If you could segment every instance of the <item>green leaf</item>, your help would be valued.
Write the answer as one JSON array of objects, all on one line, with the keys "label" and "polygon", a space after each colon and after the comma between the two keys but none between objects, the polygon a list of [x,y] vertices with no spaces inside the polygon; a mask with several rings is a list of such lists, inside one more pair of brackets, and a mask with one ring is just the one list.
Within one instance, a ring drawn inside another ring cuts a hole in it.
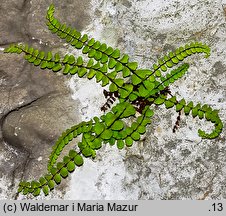
[{"label": "green leaf", "polygon": [[114,120],[115,122],[116,117],[112,112],[108,112],[105,116],[104,120],[107,127],[108,127],[113,124]]},{"label": "green leaf", "polygon": [[90,59],[87,64],[87,68],[91,68],[94,64],[94,60],[92,59]]},{"label": "green leaf", "polygon": [[115,144],[116,138],[115,140],[112,136],[108,141],[111,146],[113,146]]},{"label": "green leaf", "polygon": [[130,76],[131,71],[126,67],[123,67],[122,73],[124,78]]},{"label": "green leaf", "polygon": [[120,90],[119,88],[119,93],[121,98],[125,98],[130,95],[130,92],[127,90],[125,90],[121,88]]},{"label": "green leaf", "polygon": [[34,64],[35,66],[39,66],[41,64],[41,60],[40,59],[36,59],[34,62]]},{"label": "green leaf", "polygon": [[172,58],[172,62],[175,64],[178,64],[179,60],[178,61],[177,57],[173,57],[175,58]]},{"label": "green leaf", "polygon": [[83,43],[79,41],[74,45],[75,48],[80,49],[83,47]]},{"label": "green leaf", "polygon": [[138,97],[136,94],[132,93],[129,95],[129,100],[131,101],[135,101]]},{"label": "green leaf", "polygon": [[96,52],[94,57],[96,61],[100,60],[102,57],[102,53],[100,51],[96,51]]},{"label": "green leaf", "polygon": [[157,105],[160,105],[164,103],[165,101],[165,99],[160,97],[156,98],[158,99],[155,99],[154,103]]},{"label": "green leaf", "polygon": [[22,192],[23,188],[24,187],[20,186],[19,187],[17,191],[18,193]]},{"label": "green leaf", "polygon": [[140,87],[138,89],[139,95],[142,97],[146,97],[149,93],[149,91],[143,86],[145,85],[140,85]]},{"label": "green leaf", "polygon": [[68,171],[64,166],[60,171],[60,175],[64,178],[66,178],[68,175]]},{"label": "green leaf", "polygon": [[96,74],[96,82],[100,82],[102,79],[104,75],[103,74],[103,73],[98,71]]},{"label": "green leaf", "polygon": [[60,174],[56,174],[54,177],[54,181],[58,184],[60,184],[61,180],[61,178]]},{"label": "green leaf", "polygon": [[122,87],[124,83],[124,80],[120,78],[116,79],[114,81],[117,86]]},{"label": "green leaf", "polygon": [[89,52],[90,48],[89,46],[84,46],[83,50],[82,48],[82,53],[85,54],[87,54]]},{"label": "green leaf", "polygon": [[99,49],[101,52],[105,52],[107,48],[107,45],[105,43],[101,44],[101,46],[99,48]]},{"label": "green leaf", "polygon": [[115,67],[115,69],[117,72],[122,71],[123,67],[123,65],[119,62],[118,61]]},{"label": "green leaf", "polygon": [[102,65],[103,64],[108,62],[108,56],[106,54],[102,54],[101,61]]},{"label": "green leaf", "polygon": [[34,190],[33,195],[35,196],[39,196],[41,191],[41,190],[42,189],[38,188]]},{"label": "green leaf", "polygon": [[100,69],[101,72],[106,73],[108,70],[107,64],[103,64],[103,65]]},{"label": "green leaf", "polygon": [[117,143],[117,148],[119,149],[123,149],[124,147],[124,141],[122,140],[118,140]]},{"label": "green leaf", "polygon": [[167,67],[171,68],[172,66],[173,68],[174,63],[171,61],[167,61],[166,63]]},{"label": "green leaf", "polygon": [[118,59],[120,56],[120,50],[119,49],[115,49],[113,53],[111,55],[113,58]]},{"label": "green leaf", "polygon": [[102,144],[102,139],[100,138],[96,138],[93,142],[93,143],[95,147],[95,149],[97,149],[101,148]]},{"label": "green leaf", "polygon": [[129,117],[133,115],[135,115],[136,111],[137,110],[133,107],[135,106],[132,106],[132,105],[128,103],[128,105],[127,105],[125,110],[124,111],[122,116],[125,117],[123,118]]},{"label": "green leaf", "polygon": [[66,156],[64,156],[63,159],[64,166],[66,164],[70,161],[70,157]]},{"label": "green leaf", "polygon": [[167,67],[164,65],[163,65],[160,67],[163,72],[166,72],[167,71]]},{"label": "green leaf", "polygon": [[74,159],[75,164],[78,166],[82,166],[84,162],[82,156],[78,154],[77,154]]},{"label": "green leaf", "polygon": [[48,183],[48,188],[49,186],[50,190],[54,189],[55,184],[53,180],[50,180]]},{"label": "green leaf", "polygon": [[47,68],[50,69],[51,69],[55,66],[55,62],[48,62],[47,64]]},{"label": "green leaf", "polygon": [[154,89],[155,85],[154,83],[148,80],[146,80],[143,82],[145,87],[148,91],[150,91]]},{"label": "green leaf", "polygon": [[140,70],[136,70],[135,72],[138,76],[139,74],[139,77],[143,79],[150,75],[151,75],[152,71],[151,73],[151,70],[145,69],[138,69]]},{"label": "green leaf", "polygon": [[78,72],[78,68],[79,67],[75,66],[71,68],[70,67],[69,73],[72,75],[76,74],[77,70]]},{"label": "green leaf", "polygon": [[46,184],[47,180],[43,177],[40,177],[39,181],[41,185],[42,185]]},{"label": "green leaf", "polygon": [[81,42],[85,43],[88,39],[88,35],[86,34],[85,33],[81,39],[80,38]]},{"label": "green leaf", "polygon": [[173,103],[176,104],[177,104],[177,101],[176,96],[174,96],[169,99],[168,100]]},{"label": "green leaf", "polygon": [[67,54],[64,56],[63,63],[67,63],[69,59],[69,55]]},{"label": "green leaf", "polygon": [[194,119],[198,114],[198,110],[195,106],[192,110],[192,115]]},{"label": "green leaf", "polygon": [[140,134],[144,134],[146,131],[146,127],[141,125],[139,127],[138,125],[137,132]]},{"label": "green leaf", "polygon": [[96,41],[93,45],[92,47],[97,50],[98,48],[99,50],[99,48],[101,45],[102,44],[98,41]]},{"label": "green leaf", "polygon": [[110,58],[108,63],[108,67],[109,69],[113,69],[117,63],[117,61],[115,59],[111,58]]},{"label": "green leaf", "polygon": [[75,150],[71,149],[69,152],[69,156],[72,160],[77,154],[77,152]]},{"label": "green leaf", "polygon": [[83,59],[80,55],[77,59],[76,65],[78,66],[82,66],[83,64]]},{"label": "green leaf", "polygon": [[120,120],[116,120],[118,121],[115,121],[111,127],[112,130],[114,130],[118,131],[122,129],[123,129],[124,125],[122,121]]},{"label": "green leaf", "polygon": [[88,43],[88,46],[93,46],[94,42],[95,44],[95,40],[96,39],[92,38],[88,41],[87,45]]},{"label": "green leaf", "polygon": [[57,64],[51,69],[55,72],[57,72],[61,70],[62,69],[62,65],[59,63]]},{"label": "green leaf", "polygon": [[46,197],[49,193],[49,188],[46,184],[42,189]]},{"label": "green leaf", "polygon": [[86,147],[82,150],[82,154],[86,157],[88,157],[92,156],[92,149],[88,147]]},{"label": "green leaf", "polygon": [[98,135],[102,133],[105,129],[105,127],[103,123],[98,122],[94,125],[93,130],[94,128],[94,133],[96,133]]},{"label": "green leaf", "polygon": [[69,172],[73,172],[75,169],[75,165],[73,161],[70,161],[67,165],[67,169]]},{"label": "green leaf", "polygon": [[68,59],[67,63],[71,65],[75,63],[75,57],[72,55],[70,55]]},{"label": "green leaf", "polygon": [[112,54],[114,50],[113,49],[112,47],[108,47],[106,51],[105,52],[108,56]]},{"label": "green leaf", "polygon": [[102,87],[103,87],[109,84],[109,78],[107,76],[103,76],[102,81]]},{"label": "green leaf", "polygon": [[150,118],[144,118],[144,119],[141,124],[141,125],[145,126],[151,123],[151,122]]},{"label": "green leaf", "polygon": [[127,147],[131,147],[133,143],[133,139],[131,137],[127,137],[125,140],[126,145]]},{"label": "green leaf", "polygon": [[118,72],[114,71],[110,73],[108,73],[109,80],[110,79],[114,80],[117,74],[117,73]]},{"label": "green leaf", "polygon": [[47,181],[50,181],[52,179],[53,175],[51,174],[47,174],[44,176]]},{"label": "green leaf", "polygon": [[28,54],[27,56],[27,53],[24,57],[25,60],[29,60],[31,57],[32,59],[32,55]]},{"label": "green leaf", "polygon": [[113,83],[111,83],[109,87],[110,92],[114,92],[118,90],[118,87]]},{"label": "green leaf", "polygon": [[184,110],[185,115],[189,115],[189,114],[191,110],[192,109],[188,106],[186,106],[185,105]]},{"label": "green leaf", "polygon": [[106,130],[101,134],[101,138],[107,140],[111,138],[113,134],[112,130],[108,129]]},{"label": "green leaf", "polygon": [[158,77],[161,77],[162,76],[160,70],[156,70],[158,71],[155,71],[155,75]]},{"label": "green leaf", "polygon": [[47,54],[46,60],[48,61],[52,60],[52,54],[53,53],[49,52]]},{"label": "green leaf", "polygon": [[88,53],[88,57],[91,58],[93,58],[95,56],[96,52],[96,50],[92,49],[90,49]]},{"label": "green leaf", "polygon": [[100,63],[99,62],[97,63],[96,64],[92,66],[92,68],[97,70],[100,69]]},{"label": "green leaf", "polygon": [[29,64],[30,63],[33,63],[36,59],[36,57],[32,57],[28,59]]},{"label": "green leaf", "polygon": [[24,188],[23,191],[23,195],[27,195],[29,191],[28,188]]},{"label": "green leaf", "polygon": [[154,114],[153,110],[152,110],[148,108],[145,114],[145,116],[150,118],[150,116],[151,118]]},{"label": "green leaf", "polygon": [[59,53],[55,53],[54,58],[54,60],[57,64],[60,60],[60,56]]},{"label": "green leaf", "polygon": [[[28,50],[29,55],[30,54],[33,54],[34,50],[33,46],[32,48],[31,46]],[[18,47],[13,47],[16,49],[18,49]]]},{"label": "green leaf", "polygon": [[129,59],[129,57],[126,53],[120,60],[120,62],[124,64],[128,63]]},{"label": "green leaf", "polygon": [[64,163],[62,162],[58,162],[57,165],[57,169],[59,170],[64,167]]},{"label": "green leaf", "polygon": [[199,119],[202,119],[204,116],[204,112],[200,110],[198,112]]},{"label": "green leaf", "polygon": [[140,139],[140,134],[139,133],[135,131],[135,133],[134,131],[131,135],[131,138],[135,141],[141,140]]},{"label": "green leaf", "polygon": [[137,85],[143,81],[136,75],[134,73],[131,77],[133,85]]},{"label": "green leaf", "polygon": [[52,167],[50,171],[51,174],[54,175],[56,174],[58,170],[54,167]]},{"label": "green leaf", "polygon": [[96,71],[94,69],[90,69],[88,74],[87,77],[88,79],[92,79],[96,74]]},{"label": "green leaf", "polygon": [[78,71],[78,75],[80,78],[84,76],[86,74],[87,70],[86,68],[80,68]]},{"label": "green leaf", "polygon": [[180,54],[176,55],[176,57],[181,61],[185,58]]},{"label": "green leaf", "polygon": [[137,69],[138,65],[138,63],[136,62],[130,62],[126,65],[132,70],[135,71]]},{"label": "green leaf", "polygon": [[174,103],[168,100],[165,100],[164,104],[165,102],[165,107],[168,109],[174,106]]}]

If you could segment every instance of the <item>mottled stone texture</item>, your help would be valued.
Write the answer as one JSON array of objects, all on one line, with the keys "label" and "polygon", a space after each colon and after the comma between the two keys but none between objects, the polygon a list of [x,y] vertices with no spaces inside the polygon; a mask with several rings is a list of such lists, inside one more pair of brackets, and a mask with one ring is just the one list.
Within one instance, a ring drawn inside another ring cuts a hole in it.
[{"label": "mottled stone texture", "polygon": [[[44,1],[11,0],[7,1],[1,1],[0,12],[1,15],[0,28],[1,35],[0,40],[1,51],[0,56],[0,153],[0,198],[15,198],[15,194],[18,182],[23,178],[26,179],[38,178],[45,173],[49,154],[52,146],[60,134],[66,129],[77,123],[80,117],[76,115],[77,102],[72,100],[70,92],[65,83],[68,77],[59,76],[51,72],[34,67],[26,62],[22,56],[6,54],[3,54],[2,49],[9,44],[21,42],[30,44],[39,49],[56,51],[62,46],[62,42],[55,36],[50,33],[45,25],[45,16],[47,8],[51,1]],[[56,6],[63,12],[60,17],[80,30],[88,23],[89,17],[84,9],[88,7],[88,1],[81,1],[80,9],[71,1],[56,2]]]},{"label": "mottled stone texture", "polygon": [[[188,74],[171,86],[172,93],[189,101],[206,103],[219,110],[219,114],[225,125],[226,113],[226,66],[225,62],[226,50],[226,2],[221,1],[193,0],[144,0],[140,1],[124,0],[118,0],[108,1],[104,0],[78,1],[53,1],[56,7],[56,15],[61,21],[86,32],[90,35],[129,54],[133,60],[138,61],[141,68],[150,68],[155,61],[169,51],[192,41],[197,40],[208,44],[212,50],[211,58],[204,59],[202,55],[195,55],[185,61],[191,64]],[[226,199],[226,157],[225,128],[219,138],[212,140],[201,140],[197,134],[197,128],[203,128],[209,130],[211,124],[182,115],[179,131],[172,133],[172,129],[177,117],[175,110],[166,110],[163,106],[155,109],[155,115],[152,120],[152,125],[147,128],[147,134],[131,148],[118,151],[115,146],[111,148],[107,146],[98,151],[95,161],[87,160],[83,167],[73,174],[68,188],[61,187],[62,191],[66,191],[64,198],[71,199]],[[15,198],[16,183],[23,177],[27,179],[36,177],[45,172],[48,155],[54,142],[59,134],[66,128],[79,122],[81,118],[89,119],[90,115],[82,114],[77,110],[86,110],[87,106],[91,106],[95,114],[99,108],[86,103],[93,100],[87,97],[79,98],[81,104],[71,99],[71,94],[78,90],[78,86],[82,86],[84,81],[76,78],[70,80],[71,93],[65,82],[70,78],[56,75],[48,71],[43,71],[26,63],[21,56],[4,54],[0,52],[0,119],[1,140],[0,145],[0,198]],[[48,31],[45,25],[45,12],[51,1],[2,0],[0,8],[1,19],[0,26],[1,37],[0,44],[2,48],[13,42],[26,42],[44,50],[53,49],[62,52],[68,51],[59,39]]]}]

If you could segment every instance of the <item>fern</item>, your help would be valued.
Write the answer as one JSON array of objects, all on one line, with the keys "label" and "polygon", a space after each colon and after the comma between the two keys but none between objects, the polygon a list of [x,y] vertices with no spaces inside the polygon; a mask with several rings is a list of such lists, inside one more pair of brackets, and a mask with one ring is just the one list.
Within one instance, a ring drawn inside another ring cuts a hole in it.
[{"label": "fern", "polygon": [[[153,64],[152,69],[138,69],[138,62],[130,62],[127,54],[122,55],[119,49],[114,49],[104,43],[99,42],[85,34],[83,35],[77,30],[60,23],[54,16],[54,6],[50,5],[47,14],[47,25],[50,31],[58,36],[77,49],[82,49],[82,53],[90,59],[86,62],[82,56],[66,55],[61,57],[59,53],[46,52],[35,49],[25,44],[13,44],[5,49],[5,53],[11,53],[24,54],[24,58],[30,63],[43,69],[48,69],[54,72],[61,72],[65,75],[73,75],[77,74],[80,78],[85,77],[89,79],[95,78],[97,83],[101,83],[103,87],[109,84],[109,92],[104,89],[104,94],[107,99],[106,104],[100,109],[106,111],[117,98],[118,102],[111,110],[100,117],[95,117],[87,122],[83,122],[68,129],[59,137],[52,149],[52,153],[50,154],[47,169],[47,173],[38,180],[29,182],[25,181],[20,182],[18,191],[25,195],[31,193],[37,197],[42,191],[46,195],[58,185],[65,178],[78,167],[83,165],[83,157],[90,157],[95,158],[97,150],[101,148],[103,143],[112,145],[116,144],[118,149],[122,149],[126,146],[131,147],[135,141],[140,140],[141,135],[145,134],[147,125],[151,123],[150,119],[154,114],[153,110],[149,108],[153,105],[158,106],[164,104],[167,109],[175,107],[176,111],[179,115],[174,131],[178,128],[180,117],[182,111],[187,115],[192,115],[193,118],[205,119],[213,123],[215,127],[211,133],[207,133],[200,129],[198,131],[199,136],[205,139],[212,139],[218,137],[222,131],[223,125],[217,110],[213,110],[210,106],[200,104],[194,105],[192,101],[188,103],[183,99],[179,101],[170,93],[169,86],[184,75],[190,66],[186,63],[180,64],[184,59],[193,54],[204,53],[206,58],[210,56],[210,49],[207,45],[197,42],[185,45],[185,47],[181,47],[159,59],[157,63]],[[78,136],[82,136],[78,145],[78,151],[71,149],[61,162],[58,158],[66,145]],[[131,126],[125,123],[125,118],[129,118],[133,120]],[[177,69],[170,69],[178,65]]]}]

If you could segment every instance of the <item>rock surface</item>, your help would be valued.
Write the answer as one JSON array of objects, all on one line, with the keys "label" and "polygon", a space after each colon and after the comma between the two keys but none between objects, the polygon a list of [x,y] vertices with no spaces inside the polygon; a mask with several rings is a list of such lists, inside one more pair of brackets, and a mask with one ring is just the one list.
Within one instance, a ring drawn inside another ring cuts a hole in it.
[{"label": "rock surface", "polygon": [[[119,0],[108,1],[102,0],[72,1],[68,0],[63,2],[55,1],[56,9],[56,16],[63,22],[67,23],[112,46],[120,48],[122,52],[130,54],[131,59],[139,62],[140,67],[149,68],[159,57],[177,47],[195,40],[201,41],[208,44],[212,50],[211,58],[205,59],[199,55],[194,56],[186,60],[191,65],[187,74],[170,87],[173,94],[190,101],[206,103],[218,110],[224,124],[226,119],[226,67],[225,63],[226,49],[225,29],[226,25],[225,1],[189,0],[182,1],[146,0],[141,1]],[[177,115],[174,110],[167,110],[163,107],[158,107],[145,136],[131,148],[120,151],[113,147],[106,146],[98,151],[97,158],[93,161],[87,160],[83,167],[73,173],[68,187],[59,187],[60,194],[53,193],[52,197],[61,197],[67,199],[226,199],[226,157],[225,128],[219,138],[212,140],[202,140],[197,134],[197,128],[211,129],[211,124],[188,117],[183,116],[179,129],[176,133],[172,133],[172,128],[176,120]],[[101,115],[99,108],[103,101],[102,89],[96,84],[83,79],[58,76],[48,71],[43,71],[26,63],[21,56],[0,53],[0,105],[0,132],[0,198],[14,198],[17,184],[23,176],[26,179],[37,177],[45,171],[48,155],[55,140],[64,129],[83,120],[87,120],[96,115]],[[2,34],[0,45],[2,49],[6,44],[23,41],[45,50],[52,49],[62,52],[71,52],[71,48],[63,45],[61,40],[51,34],[45,26],[45,12],[51,1],[3,0],[0,8],[2,16],[0,27]]]},{"label": "rock surface", "polygon": [[[0,198],[16,198],[17,183],[22,179],[29,179],[38,178],[46,172],[46,168],[48,157],[51,151],[52,146],[60,134],[66,129],[79,122],[80,117],[76,113],[78,101],[72,101],[70,91],[65,82],[69,77],[59,76],[48,71],[39,69],[32,66],[25,61],[22,56],[6,54],[2,52],[4,47],[11,43],[17,43],[19,42],[28,43],[40,49],[47,50],[57,49],[62,46],[61,41],[50,33],[45,25],[45,13],[50,1],[11,1],[2,1],[0,11],[2,15],[1,18],[0,29],[2,33],[1,39],[0,68],[0,89],[1,93],[0,98],[0,176]],[[69,23],[77,26],[80,31],[88,21],[88,17],[83,7],[72,16],[85,17],[83,20],[79,20]],[[57,3],[56,5],[60,6],[62,10],[75,10],[76,5],[72,5],[68,0],[68,5]],[[83,1],[84,8],[88,6],[88,1]],[[70,19],[68,15],[66,19]]]}]

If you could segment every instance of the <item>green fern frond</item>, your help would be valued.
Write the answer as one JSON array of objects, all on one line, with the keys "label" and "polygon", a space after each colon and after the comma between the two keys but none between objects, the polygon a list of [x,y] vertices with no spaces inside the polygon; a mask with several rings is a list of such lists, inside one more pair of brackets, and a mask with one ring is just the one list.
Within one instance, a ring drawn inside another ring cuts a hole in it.
[{"label": "green fern frond", "polygon": [[223,124],[218,114],[218,110],[211,110],[213,109],[209,106],[205,104],[206,105],[202,105],[199,103],[195,106],[194,107],[193,102],[185,103],[187,102],[183,99],[179,101],[175,98],[177,97],[175,96],[172,97],[164,100],[165,107],[168,109],[168,108],[172,108],[174,106],[176,107],[176,111],[179,112],[183,110],[186,115],[187,115],[191,114],[193,118],[198,117],[199,119],[203,119],[204,118],[208,121],[212,122],[213,123],[215,128],[211,133],[207,133],[204,131],[200,129],[198,131],[199,136],[206,139],[213,139],[219,136],[222,131],[223,127]]},{"label": "green fern frond", "polygon": [[185,47],[181,47],[175,50],[175,52],[171,52],[167,55],[166,55],[162,58],[158,60],[158,63],[153,65],[153,70],[151,74],[146,78],[148,78],[152,75],[154,75],[158,77],[162,77],[161,74],[161,72],[165,72],[169,69],[167,68],[171,68],[179,63],[189,56],[194,54],[201,53],[205,53],[205,58],[208,58],[210,54],[210,48],[206,45],[199,42],[194,42],[196,43],[193,43],[185,45]]},{"label": "green fern frond", "polygon": [[70,173],[74,171],[76,167],[79,167],[83,165],[83,159],[81,155],[77,152],[74,150],[70,150],[67,156],[64,156],[63,160],[62,161],[57,163],[56,166],[52,166],[49,172],[43,176],[38,179],[40,180],[36,181],[26,182],[24,181],[20,182],[19,185],[18,192],[23,194],[26,195],[30,193],[36,196],[40,195],[41,191],[43,191],[44,195],[48,195],[50,191],[54,189],[57,185],[61,183],[62,179],[63,178],[67,178],[69,174]]}]

